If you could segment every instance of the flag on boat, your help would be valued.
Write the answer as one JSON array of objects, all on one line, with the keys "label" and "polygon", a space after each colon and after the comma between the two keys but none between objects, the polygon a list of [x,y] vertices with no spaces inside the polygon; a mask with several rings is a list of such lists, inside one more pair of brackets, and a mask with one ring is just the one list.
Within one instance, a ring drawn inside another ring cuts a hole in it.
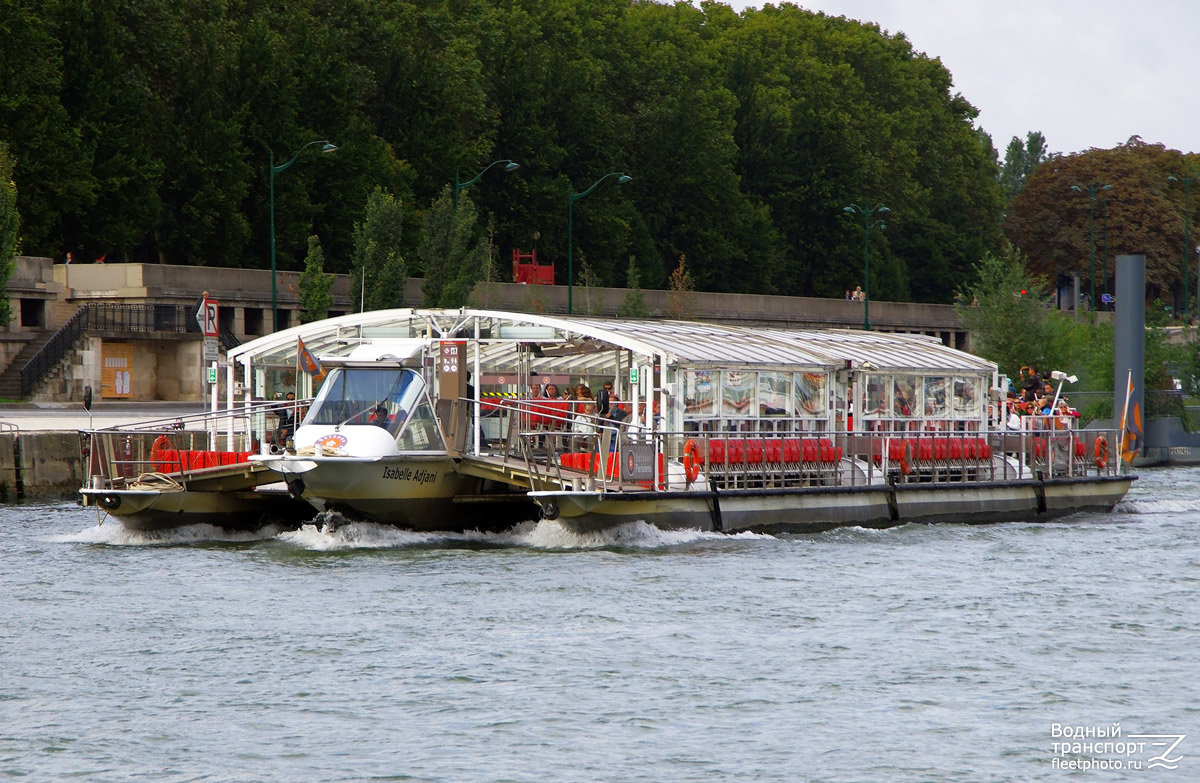
[{"label": "flag on boat", "polygon": [[1142,448],[1142,417],[1139,402],[1133,399],[1134,387],[1132,379],[1132,371],[1129,372],[1127,383],[1127,393],[1121,419],[1120,445],[1122,459],[1127,463],[1131,463]]},{"label": "flag on boat", "polygon": [[301,369],[308,374],[315,377],[319,377],[324,375],[324,371],[322,365],[312,352],[307,347],[301,338],[298,338],[298,356],[297,361]]}]

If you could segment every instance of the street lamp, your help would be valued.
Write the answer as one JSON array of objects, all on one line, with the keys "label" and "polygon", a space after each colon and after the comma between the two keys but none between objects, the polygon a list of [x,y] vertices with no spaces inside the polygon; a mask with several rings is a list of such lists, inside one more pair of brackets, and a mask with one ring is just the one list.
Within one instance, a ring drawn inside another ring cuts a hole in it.
[{"label": "street lamp", "polygon": [[633,178],[622,172],[612,172],[602,177],[585,190],[579,193],[569,194],[568,199],[568,314],[573,314],[573,206],[576,201],[585,197],[595,190],[605,180],[612,177],[617,177],[617,184],[623,184],[629,182]]},{"label": "street lamp", "polygon": [[1087,192],[1089,199],[1089,227],[1090,249],[1089,274],[1089,308],[1095,312],[1095,286],[1094,282],[1095,258],[1094,213],[1095,197],[1097,192],[1111,190],[1113,186],[1109,184],[1092,184],[1084,187],[1077,184],[1071,186],[1071,190],[1081,193]]},{"label": "street lamp", "polygon": [[453,193],[453,203],[454,211],[457,211],[459,193],[474,184],[491,168],[500,164],[504,164],[504,172],[510,172],[516,170],[521,166],[509,159],[502,159],[491,163],[471,179],[463,183],[459,183],[459,174],[456,169]]},{"label": "street lamp", "polygon": [[279,324],[277,302],[276,248],[275,232],[274,187],[275,175],[288,169],[308,147],[319,144],[323,145],[321,151],[326,154],[334,151],[338,148],[327,140],[313,140],[303,146],[285,163],[278,166],[274,165],[273,149],[268,148],[269,158],[269,211],[270,233],[270,262],[272,297],[273,331],[279,331]]},{"label": "street lamp", "polygon": [[890,212],[889,208],[881,204],[876,204],[872,206],[862,206],[853,204],[844,208],[845,213],[862,216],[864,225],[864,330],[870,331],[869,312],[869,237],[872,228],[878,226],[880,230],[886,230],[886,225],[882,218],[873,221],[872,216],[877,213],[882,215]]},{"label": "street lamp", "polygon": [[[1184,286],[1183,311],[1186,322],[1190,324],[1190,313],[1188,295],[1188,275],[1190,263],[1189,255],[1191,247],[1189,236],[1189,206],[1190,184],[1196,178],[1190,175],[1176,176],[1172,175],[1167,178],[1170,182],[1183,183],[1185,191],[1184,224],[1183,280]],[[1197,291],[1198,304],[1200,304],[1200,286]]]}]

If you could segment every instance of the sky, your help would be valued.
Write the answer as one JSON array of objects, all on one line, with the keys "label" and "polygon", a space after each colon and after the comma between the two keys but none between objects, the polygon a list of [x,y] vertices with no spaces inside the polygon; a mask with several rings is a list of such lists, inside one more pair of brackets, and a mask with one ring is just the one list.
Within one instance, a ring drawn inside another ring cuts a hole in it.
[{"label": "sky", "polygon": [[[1050,152],[1072,153],[1094,148],[1113,148],[1134,136],[1184,152],[1200,151],[1200,94],[1196,77],[1200,70],[1200,0],[794,0],[803,9],[875,23],[888,33],[903,32],[915,50],[940,60],[953,76],[953,92],[960,93],[981,112],[975,122],[990,134],[1001,158],[1012,136],[1024,140],[1028,131],[1042,131]],[[761,7],[763,2],[725,1],[734,8]]]}]

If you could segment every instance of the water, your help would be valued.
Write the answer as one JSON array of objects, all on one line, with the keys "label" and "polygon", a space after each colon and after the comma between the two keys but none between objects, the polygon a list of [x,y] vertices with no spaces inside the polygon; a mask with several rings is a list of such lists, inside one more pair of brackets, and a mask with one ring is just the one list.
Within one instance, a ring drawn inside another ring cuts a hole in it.
[{"label": "water", "polygon": [[[785,537],[663,533],[637,524],[605,537],[581,538],[545,522],[502,535],[436,536],[354,524],[328,535],[310,527],[294,533],[230,536],[203,526],[162,536],[134,535],[71,504],[0,507],[0,774],[40,781],[914,781],[1200,780],[1200,708],[1196,643],[1200,629],[1200,469],[1147,470],[1116,514],[1075,516],[1062,523],[856,529]],[[1064,760],[1137,760],[1144,769],[1066,771],[1055,766],[1053,725],[1121,727],[1123,734],[1188,734],[1171,755],[1176,769],[1145,767],[1156,751],[1067,755]]]}]

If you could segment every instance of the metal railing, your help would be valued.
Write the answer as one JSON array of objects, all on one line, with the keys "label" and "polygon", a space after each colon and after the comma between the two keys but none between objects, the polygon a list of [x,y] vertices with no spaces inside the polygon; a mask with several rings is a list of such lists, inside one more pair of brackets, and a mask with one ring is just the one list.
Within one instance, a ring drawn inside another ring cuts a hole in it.
[{"label": "metal railing", "polygon": [[95,331],[120,334],[179,333],[195,332],[200,329],[192,317],[192,309],[182,305],[89,303],[80,307],[67,321],[20,370],[20,394],[22,398],[29,396],[44,377],[62,361],[85,333]]},{"label": "metal railing", "polygon": [[245,463],[249,454],[258,453],[273,446],[279,431],[282,413],[286,410],[296,411],[309,401],[290,401],[245,402],[233,409],[144,422],[140,424],[80,431],[84,460],[88,467],[88,482],[95,489],[120,489],[141,480],[148,474],[162,474],[183,481],[216,469]]},{"label": "metal railing", "polygon": [[[1023,417],[1021,430],[833,432],[655,432],[590,416],[590,432],[571,431],[576,419],[523,411],[512,417],[507,435],[498,447],[505,457],[523,460],[531,477],[541,482],[578,489],[742,489],[862,486],[884,484],[942,484],[1117,476],[1126,472],[1120,456],[1120,441],[1115,431],[1060,429],[1062,417],[1038,416]],[[639,461],[643,468],[634,476],[631,467]],[[537,409],[536,401],[515,407]],[[541,422],[530,427],[533,416]]]}]

